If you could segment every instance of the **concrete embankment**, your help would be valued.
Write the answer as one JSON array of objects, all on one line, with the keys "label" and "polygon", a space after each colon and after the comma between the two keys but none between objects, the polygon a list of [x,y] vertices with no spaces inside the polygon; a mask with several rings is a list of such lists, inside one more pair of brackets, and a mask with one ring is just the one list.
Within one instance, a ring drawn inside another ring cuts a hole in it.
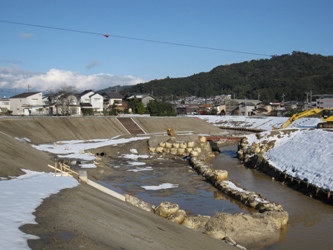
[{"label": "concrete embankment", "polygon": [[[62,140],[77,140],[100,139],[110,138],[121,135],[124,136],[132,136],[118,120],[117,117],[6,117],[0,119],[0,132],[4,133],[12,137],[23,138],[28,138],[33,144],[50,143]],[[139,125],[146,134],[167,132],[167,128],[171,127],[176,131],[193,131],[193,133],[208,133],[212,134],[221,132],[221,130],[213,125],[195,117],[147,117],[133,116],[132,120]]]}]

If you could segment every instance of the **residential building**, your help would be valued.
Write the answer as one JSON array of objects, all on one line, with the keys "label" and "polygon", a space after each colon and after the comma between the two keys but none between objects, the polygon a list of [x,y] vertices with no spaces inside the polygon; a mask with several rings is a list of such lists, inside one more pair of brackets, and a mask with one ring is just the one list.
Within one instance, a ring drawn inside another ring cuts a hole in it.
[{"label": "residential building", "polygon": [[199,114],[200,107],[197,105],[179,105],[181,106],[177,106],[176,109],[177,115],[195,115]]},{"label": "residential building", "polygon": [[8,98],[0,98],[0,114],[5,114],[9,109],[10,111],[10,99]]},{"label": "residential building", "polygon": [[79,102],[82,103],[91,103],[91,101],[90,96],[96,93],[92,90],[86,90],[82,92],[79,96]]},{"label": "residential building", "polygon": [[15,115],[40,115],[45,114],[45,112],[42,101],[42,92],[24,92],[26,93],[21,93],[21,94],[10,97],[10,110],[12,110],[12,114]]},{"label": "residential building", "polygon": [[150,101],[155,100],[156,99],[151,96],[152,95],[146,94],[137,94],[130,96],[126,99],[130,100],[135,99],[135,98],[141,101],[144,105],[144,107],[147,107],[147,105],[149,102]]},{"label": "residential building", "polygon": [[284,106],[287,113],[292,111],[301,112],[307,109],[307,103],[306,103],[302,101],[287,101],[289,102],[284,102]]},{"label": "residential building", "polygon": [[97,114],[101,114],[103,111],[103,96],[97,93],[92,90],[85,90],[79,95],[79,99],[80,103],[82,109],[92,109],[92,113]]},{"label": "residential building", "polygon": [[252,100],[250,101],[246,100],[246,101],[239,103],[239,115],[244,116],[251,116],[255,114],[254,111],[256,107],[256,105],[260,102],[257,100]]},{"label": "residential building", "polygon": [[114,108],[121,111],[124,110],[123,103],[123,97],[120,93],[116,92],[105,92],[100,94],[104,97],[104,110],[110,111],[111,110]]},{"label": "residential building", "polygon": [[92,106],[94,114],[102,114],[103,112],[103,96],[97,93],[95,93],[90,96],[90,103]]},{"label": "residential building", "polygon": [[321,95],[314,95],[311,97],[316,99],[315,106],[315,107],[323,109],[326,108],[333,108],[333,94],[325,94]]}]

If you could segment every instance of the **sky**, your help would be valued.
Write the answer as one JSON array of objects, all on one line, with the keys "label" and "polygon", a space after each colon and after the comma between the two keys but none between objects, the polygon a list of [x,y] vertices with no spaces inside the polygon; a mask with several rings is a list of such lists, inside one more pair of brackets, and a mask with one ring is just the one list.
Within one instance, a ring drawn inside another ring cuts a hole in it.
[{"label": "sky", "polygon": [[169,77],[185,77],[202,72],[207,72],[218,66],[253,60],[269,59],[271,55],[291,54],[294,50],[327,56],[333,55],[333,35],[331,31],[333,2],[329,0],[309,0],[277,1],[257,0],[253,1],[243,0],[228,1],[222,0],[171,0],[167,1],[149,0],[126,0],[122,1],[106,0],[89,1],[85,0],[59,0],[55,1],[35,0],[1,0],[0,5],[0,29],[1,33],[0,60],[0,97],[8,97],[27,91],[37,91],[50,92],[68,86],[75,87],[79,92],[87,89],[98,90],[117,85],[131,85]]},{"label": "sky", "polygon": [[[196,116],[217,126],[222,123],[233,127],[233,122],[237,122],[239,127],[258,128],[265,130],[262,134],[262,139],[276,140],[274,148],[268,151],[266,155],[272,166],[293,176],[302,179],[306,179],[313,184],[333,191],[333,166],[331,162],[333,138],[333,132],[318,129],[314,129],[317,123],[322,120],[315,118],[301,118],[293,122],[288,128],[293,128],[293,133],[282,133],[278,136],[269,135],[273,128],[281,126],[288,118],[272,117],[259,118],[239,116]],[[25,169],[26,174],[10,180],[0,178],[0,212],[0,232],[0,249],[30,249],[27,244],[27,239],[37,239],[37,236],[26,234],[19,230],[20,225],[36,223],[33,213],[46,197],[58,192],[62,189],[75,187],[79,184],[75,178],[67,177],[54,178],[53,173],[36,172]],[[85,141],[81,140],[61,141],[50,144],[32,145],[36,149],[52,153],[62,157],[66,157],[92,161],[95,157],[89,154],[89,149],[110,145],[122,144],[137,140],[147,139],[148,137],[119,138],[115,137],[110,139],[102,139]],[[130,161],[133,168],[127,171],[149,171],[155,166],[145,167],[139,159],[148,159],[149,155],[140,155],[134,147],[130,153],[119,156]],[[148,192],[153,192],[160,189],[179,188],[182,183],[160,183],[153,186],[141,186]],[[227,186],[240,192],[249,192],[234,185],[232,180],[227,180]],[[250,143],[258,141],[255,134],[247,135]],[[93,168],[97,166],[93,164],[81,164],[82,168]],[[22,141],[30,142],[29,138],[15,138]]]}]

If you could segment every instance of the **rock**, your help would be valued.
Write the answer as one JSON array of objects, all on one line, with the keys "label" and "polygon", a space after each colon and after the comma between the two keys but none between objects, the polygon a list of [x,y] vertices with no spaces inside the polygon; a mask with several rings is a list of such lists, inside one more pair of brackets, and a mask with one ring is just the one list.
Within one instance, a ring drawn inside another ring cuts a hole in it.
[{"label": "rock", "polygon": [[186,212],[183,210],[178,210],[177,213],[173,214],[168,217],[168,221],[169,220],[173,222],[177,222],[175,223],[181,224],[183,223],[186,217]]},{"label": "rock", "polygon": [[155,210],[155,214],[156,214],[164,218],[166,218],[178,212],[179,208],[178,204],[173,203],[169,202],[162,202]]}]

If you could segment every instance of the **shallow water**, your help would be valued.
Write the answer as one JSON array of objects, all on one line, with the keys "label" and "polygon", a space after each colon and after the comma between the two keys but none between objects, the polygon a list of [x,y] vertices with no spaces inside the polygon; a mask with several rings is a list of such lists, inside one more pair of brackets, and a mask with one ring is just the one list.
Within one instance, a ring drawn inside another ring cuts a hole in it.
[{"label": "shallow water", "polygon": [[[200,176],[192,170],[187,161],[167,159],[156,160],[152,166],[150,161],[142,160],[139,161],[148,163],[143,166],[137,166],[129,165],[130,161],[115,161],[111,165],[116,166],[113,170],[112,176],[101,180],[103,183],[113,190],[123,194],[131,194],[153,205],[158,205],[162,202],[166,201],[178,204],[180,208],[184,210],[189,214],[197,214],[214,216],[218,212],[224,212],[235,213],[245,211],[236,204],[231,202],[223,195],[208,183]],[[154,190],[146,190],[143,186],[156,186],[164,183],[169,183],[179,186],[174,188]],[[132,172],[135,168],[152,167],[150,171],[144,171]]]},{"label": "shallow water", "polygon": [[[216,212],[226,212],[231,213],[246,212],[248,209],[237,202],[231,201],[199,176],[190,168],[188,162],[163,159],[154,162],[142,160],[139,162],[146,162],[145,166],[135,166],[131,165],[129,160],[120,159],[111,163],[113,170],[112,177],[106,178],[102,180],[105,185],[118,192],[124,194],[131,194],[153,205],[157,205],[164,201],[167,201],[176,203],[189,214],[197,214],[214,216]],[[280,241],[266,249],[270,250],[291,249],[302,249],[306,250],[319,249],[331,249],[333,241],[332,233],[333,225],[333,206],[327,205],[304,195],[273,180],[269,177],[263,174],[253,170],[238,166],[238,160],[236,157],[237,145],[221,147],[221,154],[216,157],[213,162],[213,168],[218,169],[223,169],[228,171],[229,179],[235,181],[245,188],[260,193],[270,200],[280,203],[289,214],[289,220],[288,227],[282,231]],[[160,190],[145,190],[142,186],[158,185],[164,183],[178,184],[179,186],[175,188]],[[133,172],[128,170],[136,169],[136,167],[146,167],[148,166],[152,167],[152,171]]]}]

